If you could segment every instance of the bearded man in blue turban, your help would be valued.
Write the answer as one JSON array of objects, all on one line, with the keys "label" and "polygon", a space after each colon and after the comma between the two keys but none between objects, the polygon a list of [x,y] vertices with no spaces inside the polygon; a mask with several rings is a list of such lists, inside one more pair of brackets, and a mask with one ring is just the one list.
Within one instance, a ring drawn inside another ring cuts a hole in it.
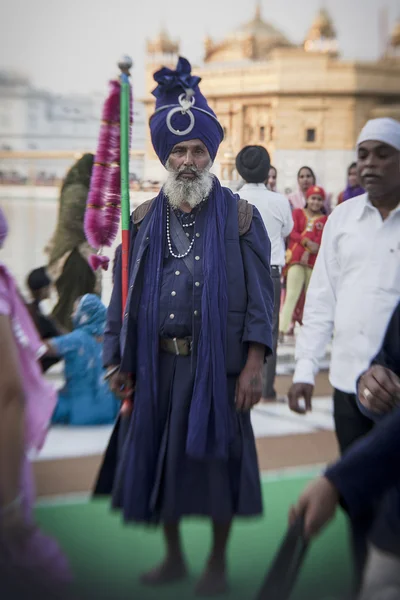
[{"label": "bearded man in blue turban", "polygon": [[[113,293],[108,312],[104,354],[105,365],[116,372],[110,378],[112,388],[123,397],[132,393],[133,409],[128,421],[127,430],[115,473],[108,479],[114,507],[121,510],[125,521],[163,525],[167,552],[163,563],[142,577],[142,582],[153,585],[172,582],[187,576],[187,569],[180,542],[179,523],[184,516],[208,517],[213,523],[213,545],[205,569],[197,586],[198,595],[210,595],[226,591],[226,545],[234,516],[252,517],[262,513],[260,482],[255,443],[249,411],[260,400],[263,365],[272,345],[271,330],[273,306],[273,289],[270,271],[270,241],[258,211],[220,184],[210,170],[223,137],[222,127],[198,87],[200,79],[192,75],[189,62],[181,57],[175,71],[165,68],[154,74],[156,106],[150,125],[153,147],[169,175],[158,196],[138,207],[132,215],[130,254],[130,286],[125,312],[121,315],[121,267],[117,264]],[[101,477],[96,491],[104,492]]]}]

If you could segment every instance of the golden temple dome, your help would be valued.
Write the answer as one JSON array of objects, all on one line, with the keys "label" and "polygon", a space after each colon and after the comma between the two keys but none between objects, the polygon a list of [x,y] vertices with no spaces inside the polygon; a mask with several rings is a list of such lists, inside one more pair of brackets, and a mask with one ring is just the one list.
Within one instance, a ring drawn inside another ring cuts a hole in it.
[{"label": "golden temple dome", "polygon": [[179,48],[180,46],[179,41],[173,41],[170,37],[166,29],[162,27],[158,35],[155,39],[151,40],[147,40],[147,50],[148,54],[155,55],[168,55],[179,54]]},{"label": "golden temple dome", "polygon": [[396,23],[392,32],[390,39],[390,43],[393,48],[397,48],[400,47],[400,18]]},{"label": "golden temple dome", "polygon": [[205,62],[227,61],[248,59],[253,60],[261,60],[265,59],[273,48],[284,47],[289,47],[294,45],[285,37],[286,36],[271,24],[263,20],[261,12],[260,2],[257,2],[256,10],[253,18],[230,33],[226,37],[223,41],[214,43],[208,36],[205,41]]},{"label": "golden temple dome", "polygon": [[317,14],[304,42],[304,49],[309,52],[319,52],[331,54],[337,54],[338,49],[337,44],[336,32],[331,18],[326,9],[322,8]]},{"label": "golden temple dome", "polygon": [[336,39],[336,32],[334,28],[332,20],[328,13],[325,9],[320,9],[320,10],[315,18],[306,38],[306,40],[310,40],[314,41],[320,39]]}]

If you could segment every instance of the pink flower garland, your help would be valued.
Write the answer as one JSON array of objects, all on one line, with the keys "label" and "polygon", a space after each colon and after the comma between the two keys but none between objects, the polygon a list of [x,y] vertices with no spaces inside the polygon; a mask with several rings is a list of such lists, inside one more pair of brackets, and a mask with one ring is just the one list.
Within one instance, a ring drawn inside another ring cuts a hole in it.
[{"label": "pink flower garland", "polygon": [[[109,258],[100,254],[104,246],[112,246],[119,229],[121,206],[120,144],[120,98],[121,86],[118,80],[110,81],[111,92],[104,105],[98,146],[93,169],[87,202],[84,225],[86,238],[91,246],[99,250],[97,254],[90,257],[89,261],[92,269],[96,270],[100,267],[107,271],[109,264]],[[130,94],[130,123],[129,140],[131,140],[132,114],[132,94]]]}]

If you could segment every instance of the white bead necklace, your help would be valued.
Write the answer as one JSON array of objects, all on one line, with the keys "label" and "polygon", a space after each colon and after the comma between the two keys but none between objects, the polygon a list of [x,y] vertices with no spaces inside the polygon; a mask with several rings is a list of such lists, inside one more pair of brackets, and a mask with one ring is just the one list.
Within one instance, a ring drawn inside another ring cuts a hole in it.
[{"label": "white bead necklace", "polygon": [[175,258],[180,259],[184,258],[190,253],[192,249],[194,244],[195,238],[194,234],[187,251],[185,253],[181,254],[177,254],[173,252],[170,231],[170,207],[168,204],[167,209],[166,222],[167,238],[167,242],[170,254]]}]

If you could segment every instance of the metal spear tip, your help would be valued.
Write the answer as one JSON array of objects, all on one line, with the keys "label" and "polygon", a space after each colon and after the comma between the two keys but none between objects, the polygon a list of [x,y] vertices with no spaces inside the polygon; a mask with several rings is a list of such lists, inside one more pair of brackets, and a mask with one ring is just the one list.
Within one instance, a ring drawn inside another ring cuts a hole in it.
[{"label": "metal spear tip", "polygon": [[120,60],[118,63],[119,68],[124,74],[129,75],[130,73],[130,69],[132,68],[133,64],[132,58],[127,55],[124,55]]}]

